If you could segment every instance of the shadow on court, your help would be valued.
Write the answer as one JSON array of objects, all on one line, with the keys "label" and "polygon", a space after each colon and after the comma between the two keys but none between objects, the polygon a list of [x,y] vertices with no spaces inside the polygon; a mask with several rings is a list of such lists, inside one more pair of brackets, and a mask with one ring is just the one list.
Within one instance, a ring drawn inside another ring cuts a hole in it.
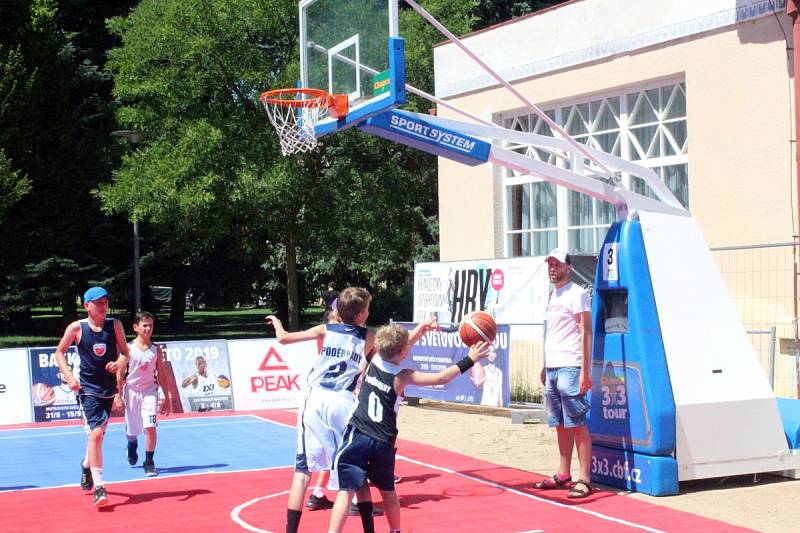
[{"label": "shadow on court", "polygon": [[400,506],[404,509],[416,509],[421,507],[421,505],[430,502],[437,502],[449,499],[451,497],[438,493],[440,494],[413,493],[415,494],[399,495]]},{"label": "shadow on court", "polygon": [[117,507],[141,504],[169,498],[176,498],[179,502],[187,501],[195,497],[214,493],[214,491],[207,489],[193,489],[182,491],[158,491],[132,494],[115,491],[108,491],[109,497],[123,497],[127,500],[112,503],[104,507],[97,509],[103,512],[113,512]]},{"label": "shadow on court", "polygon": [[[225,468],[230,465],[226,463],[215,463],[217,464],[199,465],[186,465],[170,467],[164,467],[158,466],[157,469],[159,473],[182,473],[197,470],[206,470],[218,468]],[[138,466],[137,469],[143,470],[143,466]]]},{"label": "shadow on court", "polygon": [[422,484],[431,479],[440,477],[440,474],[433,473],[429,474],[424,474],[409,476],[403,476],[400,483],[405,484]]}]

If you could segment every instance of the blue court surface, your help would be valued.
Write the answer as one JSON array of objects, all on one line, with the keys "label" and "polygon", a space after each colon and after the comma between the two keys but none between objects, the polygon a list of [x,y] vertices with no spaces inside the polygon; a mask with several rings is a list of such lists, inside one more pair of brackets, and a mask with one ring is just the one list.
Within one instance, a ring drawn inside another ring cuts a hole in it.
[{"label": "blue court surface", "polygon": [[[163,418],[159,420],[155,461],[160,477],[217,472],[237,472],[270,468],[293,466],[295,451],[295,429],[254,415],[236,415],[221,417]],[[81,472],[79,464],[85,453],[86,435],[81,425],[0,430],[0,491],[79,485]],[[139,460],[136,466],[128,466],[126,451],[126,440],[123,423],[110,423],[103,443],[104,465],[103,473],[105,479],[116,482],[143,479],[144,437],[139,436]]]}]

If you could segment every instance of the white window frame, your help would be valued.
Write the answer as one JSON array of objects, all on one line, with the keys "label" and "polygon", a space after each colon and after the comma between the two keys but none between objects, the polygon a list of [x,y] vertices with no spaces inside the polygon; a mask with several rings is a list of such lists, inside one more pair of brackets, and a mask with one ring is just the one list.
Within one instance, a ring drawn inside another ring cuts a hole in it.
[{"label": "white window frame", "polygon": [[[664,123],[678,122],[682,120],[686,122],[687,138],[678,154],[656,157],[649,159],[631,159],[632,154],[638,156],[631,143],[630,112],[628,108],[628,95],[656,89],[661,93],[662,88],[672,87],[671,98],[676,85],[681,85],[685,96],[687,90],[684,76],[652,80],[603,92],[550,103],[540,107],[552,117],[559,126],[564,127],[564,118],[562,110],[576,106],[610,98],[619,98],[619,132],[620,154],[622,158],[652,168],[661,176],[661,167],[683,164],[688,164],[688,114],[675,118],[665,119],[661,116],[656,124],[662,129]],[[526,175],[514,176],[509,169],[501,168],[497,172],[502,192],[502,247],[504,257],[510,257],[513,250],[510,235],[521,231],[511,229],[510,218],[510,186],[541,181],[541,179]],[[569,239],[569,231],[573,229],[610,227],[606,223],[588,226],[569,226],[569,205],[568,190],[562,186],[556,186],[557,231],[558,247],[573,251]],[[525,116],[530,125],[531,115],[527,109],[496,115],[496,122],[502,125],[516,118]],[[621,179],[626,187],[630,187],[631,176],[627,173],[621,173]],[[568,162],[560,158],[556,158],[556,166],[563,168],[568,167]],[[594,251],[597,254],[602,243],[598,242]],[[526,231],[532,240],[533,227]],[[596,221],[597,211],[595,204],[593,217]],[[531,210],[535,207],[531,197]],[[514,147],[505,143],[501,143],[507,147]],[[529,249],[533,250],[533,242]]]}]

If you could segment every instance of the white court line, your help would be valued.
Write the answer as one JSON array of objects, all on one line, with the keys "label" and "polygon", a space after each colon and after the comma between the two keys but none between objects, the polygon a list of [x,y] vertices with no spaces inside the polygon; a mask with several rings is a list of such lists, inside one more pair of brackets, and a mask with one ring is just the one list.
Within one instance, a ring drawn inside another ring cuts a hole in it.
[{"label": "white court line", "polygon": [[[510,493],[565,509],[590,515],[600,519],[617,523],[621,525],[654,533],[665,533],[664,531],[640,524],[621,519],[572,505],[568,505],[526,493],[505,485],[485,480],[444,467],[440,467],[409,458],[401,455],[397,455],[398,459],[467,479],[471,481],[487,485]],[[271,531],[258,528],[247,523],[239,517],[239,513],[245,508],[260,501],[269,499],[290,493],[288,490],[253,499],[234,508],[230,514],[231,519],[243,528],[256,533],[272,533]],[[521,533],[543,533],[543,529],[526,531]]]},{"label": "white court line", "polygon": [[252,504],[260,501],[289,494],[289,490],[272,494],[253,499],[242,504],[236,507],[231,511],[230,516],[232,520],[244,529],[257,533],[273,533],[273,532],[252,526],[239,517],[241,511]]},{"label": "white court line", "polygon": [[[235,418],[246,418],[254,416],[250,414],[231,414],[233,415],[215,416],[197,416],[182,418],[170,418],[165,415],[159,421],[166,423],[173,423],[177,425],[184,421],[205,420],[215,420]],[[0,434],[6,432],[29,431],[50,431],[48,430],[64,427],[82,427],[80,419],[74,419],[75,424],[69,425],[40,426],[23,428],[0,428]],[[125,422],[113,422],[108,425],[122,427]],[[39,424],[46,424],[44,423],[36,423]]]},{"label": "white court line", "polygon": [[594,516],[598,518],[634,528],[655,533],[666,533],[661,530],[655,529],[650,527],[589,510],[573,505],[568,505],[532,495],[504,485],[488,481],[466,474],[461,473],[445,467],[440,467],[405,457],[397,454],[397,457],[408,462],[444,472],[510,492],[524,497],[572,511],[580,512]]},{"label": "white court line", "polygon": [[[191,424],[167,424],[158,426],[159,431],[167,429],[177,429],[197,427],[205,427],[223,425],[250,424],[256,422],[252,420],[241,420],[243,421],[211,423]],[[57,433],[50,431],[45,433],[30,435],[0,436],[0,440],[5,440],[25,438],[32,438],[80,434],[85,435],[85,430],[81,427],[79,431],[70,431]],[[117,431],[122,429],[123,425],[115,422],[110,430]]]},{"label": "white court line", "polygon": [[[144,477],[140,479],[132,479],[109,482],[105,482],[105,487],[113,487],[118,485],[141,481],[153,482],[166,478],[189,477],[193,476],[213,474],[232,474],[246,472],[260,472],[290,468],[294,468],[294,464],[289,465],[282,465],[270,467],[250,469],[243,469],[231,471],[222,471],[210,470],[199,472],[171,474],[167,473],[154,477]],[[0,490],[0,493],[45,490],[78,487],[79,483],[58,486],[34,487],[19,489]]]},{"label": "white court line", "polygon": [[250,414],[246,416],[250,416],[258,419],[264,421],[269,422],[273,424],[294,430],[298,429],[296,425],[291,425],[275,421],[268,418],[265,418],[259,415],[251,414]]}]

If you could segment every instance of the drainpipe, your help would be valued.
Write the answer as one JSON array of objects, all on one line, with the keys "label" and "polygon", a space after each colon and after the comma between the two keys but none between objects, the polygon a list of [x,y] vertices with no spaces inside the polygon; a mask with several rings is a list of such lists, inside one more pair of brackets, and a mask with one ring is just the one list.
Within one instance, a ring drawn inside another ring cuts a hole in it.
[{"label": "drainpipe", "polygon": [[[787,0],[786,7],[786,13],[792,20],[792,46],[794,83],[795,139],[794,145],[795,157],[796,185],[798,216],[796,220],[800,221],[800,150],[797,142],[800,137],[800,75],[800,50],[796,44],[800,42],[800,0]],[[794,293],[793,297],[794,305],[795,359],[796,385],[796,397],[800,400],[800,326],[798,322],[798,276],[800,272],[798,265],[798,247],[800,243],[800,236],[794,235],[793,237],[796,243],[793,254],[794,258]]]}]

